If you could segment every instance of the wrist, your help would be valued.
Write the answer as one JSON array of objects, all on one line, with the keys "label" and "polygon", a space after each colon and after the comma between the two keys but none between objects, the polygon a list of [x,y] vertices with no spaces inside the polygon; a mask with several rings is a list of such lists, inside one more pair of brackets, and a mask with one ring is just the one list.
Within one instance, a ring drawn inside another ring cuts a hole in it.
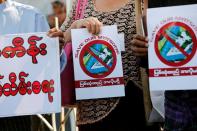
[{"label": "wrist", "polygon": [[80,19],[78,20],[77,20],[71,24],[70,28],[73,29],[81,28],[81,24],[82,24],[84,19]]},{"label": "wrist", "polygon": [[76,29],[77,28],[77,24],[78,20],[75,21],[71,24],[70,29]]},{"label": "wrist", "polygon": [[70,27],[64,32],[64,37],[65,43],[71,42],[71,29],[72,29],[74,28]]}]

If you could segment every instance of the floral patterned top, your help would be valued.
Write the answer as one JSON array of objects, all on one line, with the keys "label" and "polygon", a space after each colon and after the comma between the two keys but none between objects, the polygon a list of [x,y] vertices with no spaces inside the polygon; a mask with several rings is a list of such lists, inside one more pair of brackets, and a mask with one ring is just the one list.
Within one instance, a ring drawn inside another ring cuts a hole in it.
[{"label": "floral patterned top", "polygon": [[[134,34],[136,34],[135,10],[135,2],[134,0],[130,0],[125,6],[117,10],[108,12],[104,12],[95,10],[95,8],[93,0],[88,0],[88,3],[85,10],[84,15],[85,18],[90,17],[95,17],[105,25],[112,25],[117,24],[119,33],[124,33],[125,35],[125,47],[126,51],[122,53],[123,68],[125,84],[130,80],[137,84],[135,85],[140,85],[140,70],[138,62],[136,57],[132,52],[130,48],[130,45]],[[96,122],[103,119],[104,118],[116,107],[119,102],[119,98],[109,98],[109,99],[87,100],[79,101],[77,102],[78,112],[77,121],[78,119],[78,124],[90,124]],[[75,2],[71,13],[69,18],[64,23],[61,28],[64,32],[67,28],[69,28],[73,21],[76,11],[76,3],[78,2]]]}]

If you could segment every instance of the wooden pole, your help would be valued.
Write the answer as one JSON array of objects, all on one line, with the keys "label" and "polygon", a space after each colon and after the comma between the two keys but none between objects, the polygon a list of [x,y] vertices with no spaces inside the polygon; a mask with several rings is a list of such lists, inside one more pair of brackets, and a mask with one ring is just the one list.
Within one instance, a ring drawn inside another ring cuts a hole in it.
[{"label": "wooden pole", "polygon": [[136,20],[136,24],[137,32],[138,34],[142,34],[141,23],[142,14],[142,10],[141,6],[142,0],[135,0],[135,6]]},{"label": "wooden pole", "polygon": [[55,17],[55,27],[58,31],[59,29],[59,22],[58,17]]},{"label": "wooden pole", "polygon": [[57,131],[56,120],[56,114],[54,113],[52,113],[52,121],[53,131]]},{"label": "wooden pole", "polygon": [[61,131],[65,131],[65,123],[63,122],[65,118],[65,114],[64,116],[65,112],[63,107],[62,106],[61,110],[60,123]]},{"label": "wooden pole", "polygon": [[44,123],[51,131],[54,131],[54,129],[50,124],[42,115],[38,114],[37,115]]},{"label": "wooden pole", "polygon": [[[142,85],[143,87],[144,103],[146,119],[146,120],[148,124],[149,118],[153,108],[151,100],[149,87],[148,76],[146,70],[147,69],[141,68]],[[137,34],[144,36],[145,36],[145,34],[144,23],[145,23],[147,22],[143,22],[143,18],[142,7],[142,0],[135,0],[135,4],[136,18],[136,22]],[[145,10],[144,13],[146,13],[147,4],[148,0],[145,0],[145,4],[144,6]]]},{"label": "wooden pole", "polygon": [[[65,124],[67,124],[67,120],[69,119],[70,114],[73,110],[73,108],[68,108],[68,110],[66,114],[65,114],[63,118],[65,119],[61,119],[61,124],[59,130],[59,131],[63,131],[62,130],[63,127],[65,131]],[[62,115],[63,115],[63,114],[62,113]]]},{"label": "wooden pole", "polygon": [[[62,122],[65,118],[64,117],[65,112],[63,107],[61,108],[60,119],[60,123],[62,123]],[[58,17],[55,17],[55,27],[58,31],[59,29],[59,22]],[[59,126],[61,127],[61,131],[65,131],[65,124],[62,125],[62,124]]]}]

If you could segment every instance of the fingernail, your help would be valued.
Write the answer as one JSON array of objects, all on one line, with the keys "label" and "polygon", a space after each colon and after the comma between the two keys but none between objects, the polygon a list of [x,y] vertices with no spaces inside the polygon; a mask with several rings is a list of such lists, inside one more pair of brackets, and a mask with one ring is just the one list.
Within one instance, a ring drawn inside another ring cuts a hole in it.
[{"label": "fingernail", "polygon": [[147,44],[145,44],[146,47],[150,47],[149,46],[148,42]]},{"label": "fingernail", "polygon": [[149,41],[149,38],[147,36],[145,40],[148,41]]}]

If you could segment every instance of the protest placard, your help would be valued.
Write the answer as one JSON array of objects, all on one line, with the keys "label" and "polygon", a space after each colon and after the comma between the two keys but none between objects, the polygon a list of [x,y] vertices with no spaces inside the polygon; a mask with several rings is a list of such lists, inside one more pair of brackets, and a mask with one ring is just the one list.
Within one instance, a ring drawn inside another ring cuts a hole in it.
[{"label": "protest placard", "polygon": [[88,99],[106,98],[113,97],[119,97],[125,95],[123,73],[121,55],[121,49],[120,45],[122,40],[119,39],[120,37],[117,30],[117,26],[106,26],[102,28],[102,32],[97,36],[93,36],[92,34],[88,33],[87,29],[78,29],[72,30],[72,40],[73,54],[74,68],[75,76],[76,98],[77,100]]},{"label": "protest placard", "polygon": [[56,38],[50,38],[44,33],[32,33],[28,34],[24,34],[10,35],[0,36],[0,108],[0,117],[15,116],[23,115],[42,114],[57,112],[60,112],[61,108],[60,80],[59,48],[58,39]]},{"label": "protest placard", "polygon": [[197,14],[195,13],[197,5],[187,5],[183,6],[179,6],[149,9],[148,12],[148,23],[149,45],[149,72],[150,88],[152,91],[165,90],[184,90],[197,89],[196,85],[197,83],[195,79],[197,78],[197,56],[196,52],[197,46],[197,41],[196,37],[197,33]]}]

